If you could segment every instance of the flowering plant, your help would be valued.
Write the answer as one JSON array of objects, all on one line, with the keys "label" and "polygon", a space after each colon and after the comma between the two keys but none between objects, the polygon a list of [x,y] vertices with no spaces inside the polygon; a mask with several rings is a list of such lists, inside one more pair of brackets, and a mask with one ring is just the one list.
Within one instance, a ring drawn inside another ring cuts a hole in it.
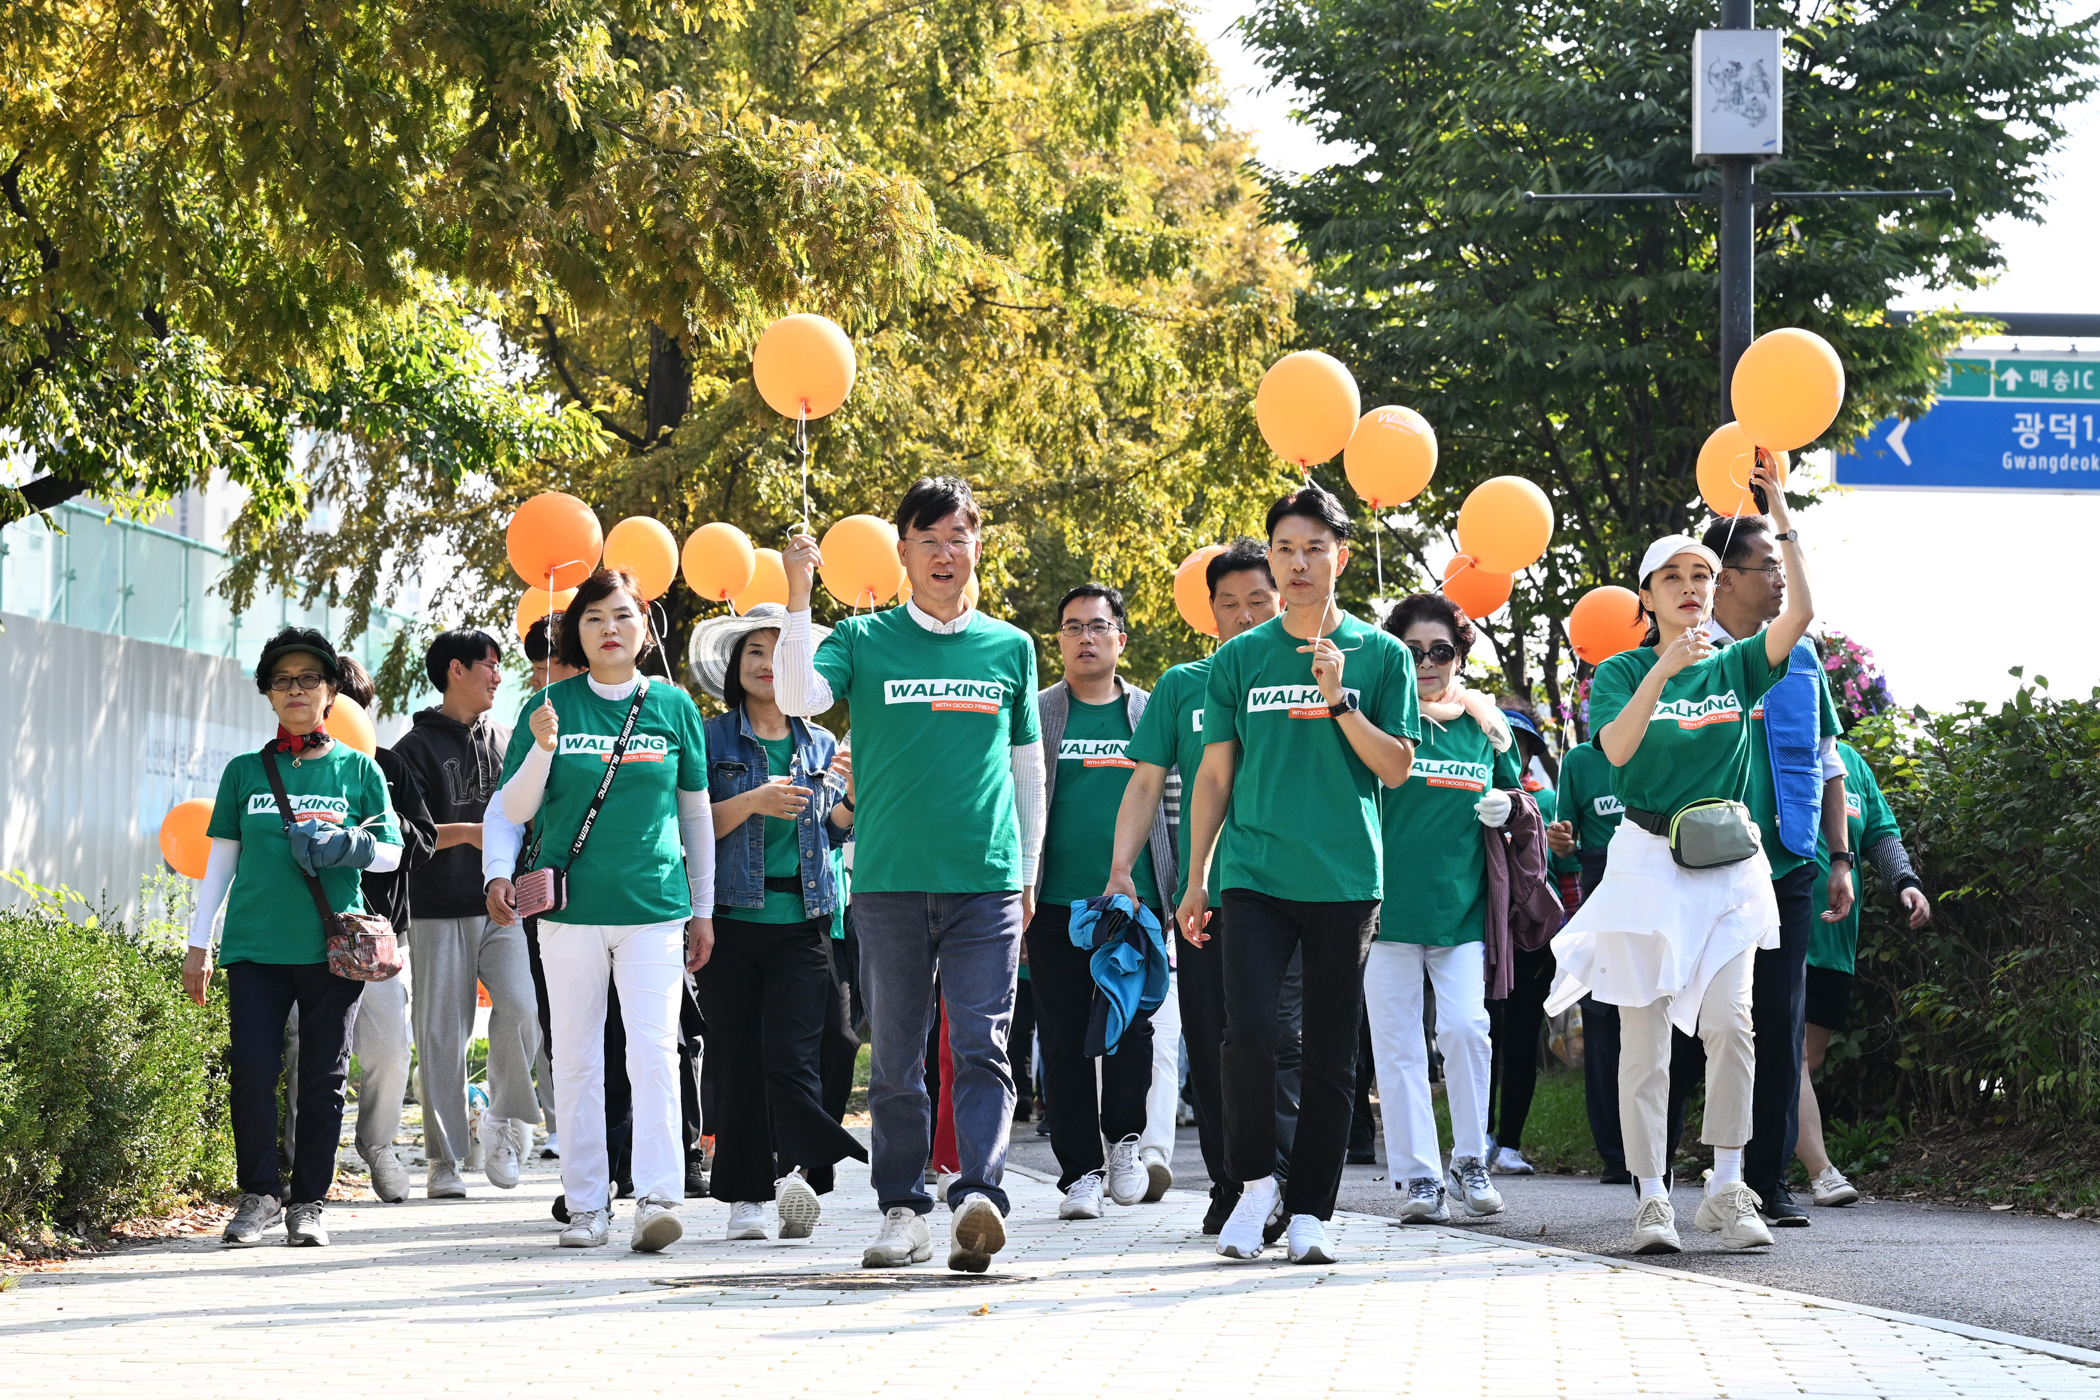
[{"label": "flowering plant", "polygon": [[1841,709],[1855,721],[1895,708],[1896,702],[1871,650],[1842,632],[1830,628],[1823,635],[1824,666],[1833,695]]}]

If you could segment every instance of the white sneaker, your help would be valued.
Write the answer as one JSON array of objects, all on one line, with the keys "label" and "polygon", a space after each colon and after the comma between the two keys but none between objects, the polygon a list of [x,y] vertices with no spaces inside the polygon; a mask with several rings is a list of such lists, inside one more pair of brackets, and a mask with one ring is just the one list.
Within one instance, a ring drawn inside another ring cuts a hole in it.
[{"label": "white sneaker", "polygon": [[540,1150],[540,1156],[544,1159],[559,1159],[561,1154],[559,1142],[558,1131],[550,1130]]},{"label": "white sneaker", "polygon": [[483,1110],[480,1126],[480,1138],[484,1153],[483,1171],[490,1185],[507,1190],[517,1186],[522,1168],[522,1154],[518,1141],[517,1125],[512,1120],[495,1117],[489,1110]]},{"label": "white sneaker", "polygon": [[607,1242],[611,1211],[607,1210],[571,1211],[567,1227],[560,1233],[558,1243],[561,1247],[582,1248],[601,1246]]},{"label": "white sneaker", "polygon": [[1535,1168],[1523,1157],[1518,1149],[1507,1147],[1497,1147],[1490,1153],[1489,1170],[1497,1174],[1520,1175],[1535,1175]]},{"label": "white sneaker", "polygon": [[1281,1192],[1274,1176],[1245,1186],[1239,1200],[1219,1233],[1218,1253],[1230,1259],[1256,1259],[1264,1252],[1264,1228],[1281,1210]]},{"label": "white sneaker", "polygon": [[765,1203],[745,1201],[732,1203],[724,1238],[729,1241],[762,1240],[767,1238]]},{"label": "white sneaker", "polygon": [[1148,1185],[1142,1200],[1149,1203],[1159,1201],[1172,1186],[1174,1179],[1170,1164],[1165,1153],[1157,1147],[1146,1147],[1139,1156],[1148,1176]]},{"label": "white sneaker", "polygon": [[1674,1207],[1667,1196],[1650,1196],[1640,1200],[1633,1218],[1633,1253],[1642,1255],[1681,1252],[1682,1244],[1674,1223]]},{"label": "white sneaker", "polygon": [[1107,1193],[1120,1206],[1132,1206],[1143,1201],[1149,1186],[1149,1174],[1138,1158],[1139,1137],[1133,1133],[1112,1145],[1109,1152],[1107,1171]]},{"label": "white sneaker", "polygon": [[658,1253],[682,1237],[683,1227],[673,1202],[644,1195],[638,1202],[631,1232],[631,1249],[637,1252]]},{"label": "white sneaker", "polygon": [[821,1216],[821,1204],[818,1196],[802,1175],[792,1172],[776,1182],[775,1204],[780,1223],[779,1238],[784,1239],[807,1239]]},{"label": "white sneaker", "polygon": [[[1860,1193],[1835,1166],[1828,1166],[1810,1182],[1813,1203],[1819,1207],[1831,1207],[1851,1205],[1860,1201]],[[377,1177],[375,1171],[375,1191]]]},{"label": "white sneaker", "polygon": [[367,1152],[359,1150],[369,1168],[372,1188],[376,1196],[383,1202],[396,1203],[403,1201],[411,1194],[412,1186],[409,1176],[396,1151],[390,1144]]},{"label": "white sneaker", "polygon": [[936,1174],[933,1192],[936,1205],[947,1205],[951,1186],[958,1179],[959,1173],[940,1172]]},{"label": "white sneaker", "polygon": [[907,1207],[894,1207],[887,1211],[877,1238],[863,1252],[863,1267],[872,1268],[891,1267],[927,1261],[931,1255],[930,1236],[923,1216]]},{"label": "white sneaker", "polygon": [[1103,1175],[1099,1172],[1090,1172],[1075,1180],[1067,1189],[1058,1210],[1058,1218],[1062,1220],[1092,1220],[1101,1218],[1103,1211]]},{"label": "white sneaker", "polygon": [[1760,1197],[1743,1181],[1731,1181],[1709,1189],[1696,1214],[1694,1222],[1697,1227],[1708,1232],[1718,1232],[1723,1247],[1740,1249],[1772,1245],[1773,1237],[1759,1211]]},{"label": "white sneaker", "polygon": [[972,1193],[954,1210],[951,1226],[951,1249],[948,1261],[949,1269],[957,1272],[982,1273],[986,1271],[992,1256],[1004,1247],[1006,1240],[1003,1216],[995,1204],[982,1194]]},{"label": "white sneaker", "polygon": [[1325,1222],[1310,1214],[1295,1214],[1290,1217],[1288,1229],[1288,1258],[1292,1264],[1331,1264],[1335,1262],[1335,1255],[1325,1228]]},{"label": "white sneaker", "polygon": [[467,1193],[458,1165],[449,1161],[433,1160],[428,1163],[426,1179],[426,1196],[430,1199],[459,1199],[467,1197]]},{"label": "white sneaker", "polygon": [[1434,1177],[1410,1178],[1405,1184],[1407,1198],[1401,1206],[1399,1218],[1402,1223],[1424,1223],[1445,1224],[1451,1221],[1444,1188]]},{"label": "white sneaker", "polygon": [[1492,1183],[1482,1159],[1475,1157],[1454,1157],[1449,1164],[1446,1177],[1450,1192],[1462,1202],[1469,1213],[1478,1216],[1499,1213],[1504,1207],[1504,1201]]}]

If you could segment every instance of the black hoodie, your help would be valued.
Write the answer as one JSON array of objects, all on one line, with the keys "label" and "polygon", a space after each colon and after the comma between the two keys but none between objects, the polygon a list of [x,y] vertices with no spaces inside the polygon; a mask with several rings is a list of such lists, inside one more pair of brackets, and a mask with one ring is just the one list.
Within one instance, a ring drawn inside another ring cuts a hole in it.
[{"label": "black hoodie", "polygon": [[[486,713],[469,726],[454,720],[435,707],[416,712],[412,729],[396,742],[393,748],[413,772],[434,823],[480,823],[488,803],[498,790],[509,732],[492,723]],[[435,852],[428,863],[411,875],[410,902],[415,918],[468,918],[487,912],[481,873],[481,852],[476,846],[462,845]]]}]

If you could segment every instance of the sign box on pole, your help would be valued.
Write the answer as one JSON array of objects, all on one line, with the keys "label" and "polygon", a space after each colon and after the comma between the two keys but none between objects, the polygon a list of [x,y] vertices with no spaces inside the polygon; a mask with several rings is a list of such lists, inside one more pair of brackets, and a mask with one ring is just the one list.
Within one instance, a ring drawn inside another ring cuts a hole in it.
[{"label": "sign box on pole", "polygon": [[1708,164],[1723,156],[1743,156],[1770,159],[1781,155],[1781,33],[1776,30],[1723,30],[1697,30],[1693,45],[1693,153],[1696,163]]}]

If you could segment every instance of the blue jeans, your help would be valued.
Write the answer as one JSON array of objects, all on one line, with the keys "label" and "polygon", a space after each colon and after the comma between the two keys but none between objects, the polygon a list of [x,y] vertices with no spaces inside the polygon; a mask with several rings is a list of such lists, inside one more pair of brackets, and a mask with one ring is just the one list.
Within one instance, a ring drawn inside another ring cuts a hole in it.
[{"label": "blue jeans", "polygon": [[1005,1214],[1010,1206],[1001,1183],[1015,1095],[1007,1054],[1023,925],[1019,892],[959,894],[854,892],[852,910],[859,941],[859,964],[871,1039],[872,1180],[882,1211],[902,1206],[926,1215],[934,1205],[922,1180],[932,1147],[933,1110],[925,1086],[925,1049],[934,1020],[936,975],[946,1004],[954,1073],[952,1096],[960,1171],[947,1196],[952,1207],[969,1194],[984,1194]]}]

